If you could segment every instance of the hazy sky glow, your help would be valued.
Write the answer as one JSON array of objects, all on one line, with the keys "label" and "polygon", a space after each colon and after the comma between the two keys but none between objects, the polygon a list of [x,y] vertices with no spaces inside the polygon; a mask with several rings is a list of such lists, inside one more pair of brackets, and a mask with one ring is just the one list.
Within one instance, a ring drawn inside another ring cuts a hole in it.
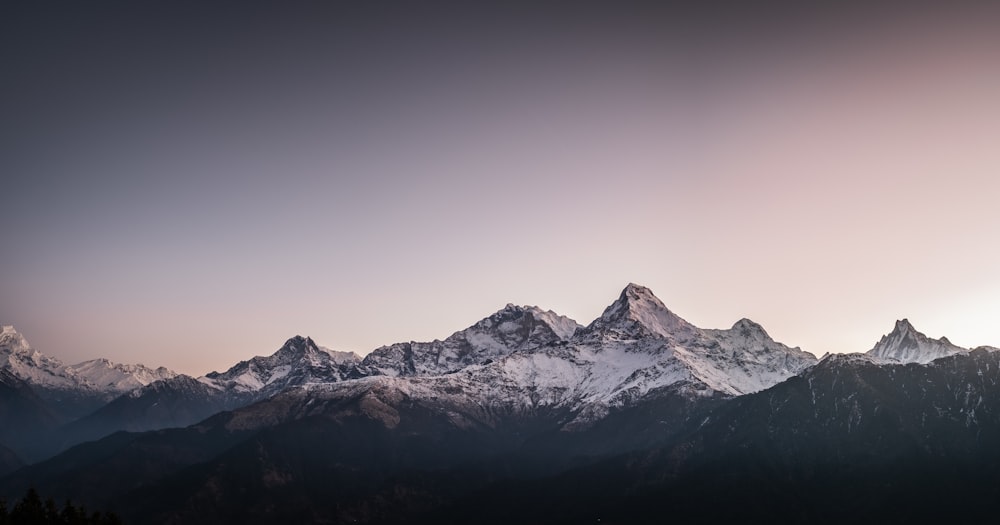
[{"label": "hazy sky glow", "polygon": [[631,281],[647,285],[675,312],[701,327],[727,327],[742,316],[756,320],[780,341],[817,353],[868,350],[897,318],[908,317],[920,331],[967,346],[1000,343],[1000,212],[1000,18],[997,11],[952,4],[945,8],[685,11],[613,4],[544,9],[423,6],[208,7],[182,3],[125,5],[9,6],[0,7],[0,54],[5,74],[0,90],[0,225],[0,323],[15,325],[41,351],[71,362],[102,356],[200,374],[275,350],[288,337],[302,333],[331,348],[365,353],[385,343],[445,337],[511,302],[552,309],[587,324]]}]

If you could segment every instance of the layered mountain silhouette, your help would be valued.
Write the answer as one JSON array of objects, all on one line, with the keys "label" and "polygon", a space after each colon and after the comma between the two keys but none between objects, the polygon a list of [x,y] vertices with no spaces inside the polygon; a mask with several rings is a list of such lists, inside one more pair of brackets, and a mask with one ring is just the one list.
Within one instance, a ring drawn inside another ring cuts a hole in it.
[{"label": "layered mountain silhouette", "polygon": [[[365,357],[325,349],[306,337],[292,337],[272,356],[256,357],[198,378],[175,374],[137,387],[69,423],[52,414],[46,399],[34,394],[33,374],[5,366],[1,410],[38,439],[3,444],[12,449],[0,494],[14,497],[29,484],[46,493],[117,511],[139,522],[298,522],[427,523],[596,521],[627,523],[662,520],[665,507],[673,519],[713,522],[724,519],[837,521],[860,509],[872,516],[918,518],[944,509],[899,508],[907,497],[928,497],[920,482],[936,483],[942,494],[963,491],[960,517],[973,519],[994,510],[989,485],[970,486],[1000,472],[991,444],[1000,436],[1000,353],[989,347],[970,350],[924,336],[903,319],[866,354],[834,354],[818,360],[810,353],[775,342],[759,324],[743,318],[728,329],[699,329],[671,311],[648,289],[632,283],[588,326],[533,306],[508,306],[441,341],[400,343],[376,349]],[[28,355],[43,368],[46,359],[5,328],[10,355]],[[738,494],[716,505],[719,491]]]}]

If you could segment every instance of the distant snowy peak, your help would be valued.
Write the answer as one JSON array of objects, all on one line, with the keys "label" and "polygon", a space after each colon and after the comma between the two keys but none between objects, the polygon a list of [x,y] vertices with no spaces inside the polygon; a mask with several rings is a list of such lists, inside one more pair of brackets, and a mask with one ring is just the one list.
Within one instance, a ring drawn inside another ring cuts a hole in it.
[{"label": "distant snowy peak", "polygon": [[621,292],[618,299],[604,310],[601,316],[592,322],[586,329],[587,335],[608,336],[624,339],[631,339],[652,336],[657,336],[668,339],[689,339],[697,333],[698,329],[672,312],[646,287],[631,283]]},{"label": "distant snowy peak", "polygon": [[99,389],[105,389],[117,392],[124,392],[145,386],[157,381],[175,377],[179,374],[164,367],[153,369],[140,364],[133,365],[117,364],[107,359],[102,358],[84,362],[79,364],[65,367],[67,373]]},{"label": "distant snowy peak", "polygon": [[0,366],[7,369],[28,383],[50,389],[67,390],[81,390],[116,395],[147,385],[155,381],[175,377],[176,373],[163,367],[152,369],[140,364],[134,365],[117,364],[105,359],[96,359],[73,365],[66,365],[59,360],[45,355],[32,348],[25,338],[11,326],[4,326],[0,332]]},{"label": "distant snowy peak", "polygon": [[532,306],[517,306],[509,303],[506,307],[483,319],[467,329],[456,332],[443,341],[398,343],[376,349],[363,359],[361,370],[366,375],[412,376],[451,373],[472,365],[484,364],[506,356],[516,351],[529,351],[568,340],[582,327],[570,318]]},{"label": "distant snowy peak", "polygon": [[270,356],[259,356],[238,363],[223,373],[213,372],[201,378],[202,382],[221,389],[239,393],[274,392],[289,386],[321,382],[334,382],[342,380],[351,375],[361,358],[356,354],[349,352],[336,352],[319,346],[309,337],[295,336],[286,341],[283,346]]},{"label": "distant snowy peak", "polygon": [[933,339],[916,330],[906,318],[896,322],[893,331],[883,337],[867,354],[874,359],[884,362],[913,363],[924,364],[939,358],[961,353],[967,353],[967,349],[952,344],[947,338]]},{"label": "distant snowy peak", "polygon": [[45,355],[33,349],[24,336],[15,330],[13,326],[5,325],[0,332],[0,367],[7,369],[20,378],[34,384],[50,386],[72,386],[72,381],[62,373],[63,363],[57,359]]},{"label": "distant snowy peak", "polygon": [[[332,361],[336,359],[332,352],[319,346],[310,337],[296,336],[287,340],[281,348],[275,353],[268,357],[256,357],[252,359],[260,363],[264,363],[268,366],[304,361],[312,363],[318,363],[322,361]],[[338,353],[340,358],[345,358],[347,353]]]},{"label": "distant snowy peak", "polygon": [[761,325],[747,318],[742,318],[734,324],[730,330],[735,335],[748,341],[773,342],[773,340],[764,329]]}]

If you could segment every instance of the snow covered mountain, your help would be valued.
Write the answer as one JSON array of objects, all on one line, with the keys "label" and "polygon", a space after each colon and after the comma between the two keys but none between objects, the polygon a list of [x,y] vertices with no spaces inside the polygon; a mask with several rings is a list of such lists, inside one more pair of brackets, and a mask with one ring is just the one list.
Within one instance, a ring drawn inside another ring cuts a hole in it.
[{"label": "snow covered mountain", "polygon": [[730,396],[762,390],[794,375],[816,363],[814,355],[773,341],[757,323],[743,319],[727,330],[702,330],[669,311],[648,289],[631,283],[600,317],[585,328],[573,329],[570,321],[557,317],[567,329],[561,332],[551,329],[552,314],[541,316],[535,307],[508,307],[445,340],[432,343],[407,343],[381,348],[363,361],[361,369],[375,374],[351,381],[317,384],[307,391],[287,391],[274,406],[281,414],[268,414],[268,403],[252,406],[238,424],[252,425],[294,416],[289,406],[313,407],[309,399],[369,399],[365,405],[372,417],[391,427],[397,419],[398,402],[417,403],[448,414],[458,427],[484,426],[494,427],[506,421],[535,417],[543,413],[567,413],[566,430],[588,426],[614,410],[625,408],[659,392],[701,397],[717,395]]},{"label": "snow covered mountain", "polygon": [[580,327],[575,321],[550,311],[544,311],[534,306],[517,306],[510,304],[502,309],[468,328],[455,333],[443,341],[398,343],[376,349],[363,359],[361,365],[362,375],[410,376],[446,374],[460,370],[468,366],[481,364],[504,357],[515,351],[528,351],[569,339]]},{"label": "snow covered mountain", "polygon": [[[175,376],[129,392],[88,417],[59,428],[58,435],[75,442],[103,437],[0,480],[0,495],[22,493],[29,482],[50,489],[65,487],[124,506],[135,522],[302,521],[301,508],[311,509],[307,521],[469,523],[482,516],[482,508],[510,507],[515,515],[493,521],[565,522],[567,509],[593,507],[569,521],[659,522],[665,509],[690,521],[747,521],[795,521],[807,506],[819,502],[817,517],[841,523],[873,509],[892,521],[903,508],[909,521],[920,521],[925,510],[912,501],[937,501],[943,489],[949,503],[935,521],[948,522],[957,497],[991,511],[959,522],[987,522],[995,513],[995,481],[1000,461],[995,445],[1000,439],[1000,351],[968,350],[919,334],[904,319],[868,353],[826,355],[820,362],[811,354],[775,341],[758,323],[742,318],[727,329],[701,329],[669,310],[649,289],[631,283],[588,327],[539,308],[510,305],[442,341],[401,343],[380,348],[365,358],[324,349],[308,338],[295,336],[270,357],[256,357],[202,377]],[[737,494],[732,513],[713,514],[720,493]],[[455,503],[453,520],[440,520],[434,505]],[[141,430],[191,424],[187,428],[107,435],[115,429]],[[636,508],[652,519],[632,520]],[[804,503],[788,500],[789,493],[807,498]],[[891,490],[887,504],[877,491]],[[12,339],[8,347],[29,348]]]},{"label": "snow covered mountain", "polygon": [[[532,306],[509,305],[466,329],[457,332],[442,341],[397,343],[374,350],[362,360],[357,354],[327,350],[306,337],[292,337],[274,355],[253,357],[222,372],[213,372],[197,379],[214,393],[205,397],[206,406],[236,406],[272,396],[290,387],[328,385],[371,376],[371,380],[332,389],[352,390],[376,384],[437,399],[451,399],[454,404],[486,403],[514,407],[526,403],[532,407],[551,406],[580,410],[586,407],[591,419],[605,413],[609,407],[624,406],[654,390],[681,383],[694,392],[736,395],[761,390],[796,373],[816,362],[812,355],[773,341],[759,325],[743,319],[727,330],[705,330],[695,327],[666,308],[647,288],[630,283],[600,317],[585,328],[569,318]],[[5,327],[0,343],[5,367],[30,383],[51,390],[74,390],[108,395],[106,401],[127,391],[134,406],[155,406],[152,398],[172,391],[169,380],[156,388],[143,388],[158,380],[173,379],[178,375],[165,369],[118,365],[102,359],[69,366],[35,351],[13,328]],[[171,395],[196,402],[188,383],[182,381]]]},{"label": "snow covered mountain", "polygon": [[59,440],[54,443],[54,448],[61,449],[74,444],[99,438],[120,430],[143,431],[191,425],[221,411],[235,409],[272,396],[286,389],[298,386],[337,382],[355,376],[360,357],[354,353],[333,351],[319,346],[310,338],[295,336],[270,356],[258,356],[238,363],[222,373],[215,372],[196,378],[181,374],[134,389],[118,397],[106,405],[61,429]]},{"label": "snow covered mountain", "polygon": [[867,354],[878,362],[895,363],[917,363],[924,364],[943,357],[969,352],[969,350],[952,344],[947,338],[933,339],[916,330],[907,319],[897,320],[893,331],[883,337]]},{"label": "snow covered mountain", "polygon": [[308,337],[296,336],[287,341],[278,351],[269,356],[258,356],[246,361],[242,361],[222,373],[212,372],[198,379],[205,384],[220,390],[241,394],[253,394],[254,398],[268,397],[288,387],[341,381],[357,375],[355,371],[361,360],[360,356],[352,352],[340,352],[321,347]]},{"label": "snow covered mountain", "polygon": [[698,329],[672,312],[647,288],[630,282],[621,293],[618,299],[606,308],[600,317],[596,318],[581,334],[583,340],[604,342],[618,340],[635,340],[645,338],[664,339],[679,343],[694,340],[700,334]]},{"label": "snow covered mountain", "polygon": [[566,403],[580,412],[584,421],[602,417],[611,408],[627,406],[646,395],[679,384],[692,395],[708,395],[714,392],[726,395],[739,395],[764,389],[802,371],[817,361],[812,354],[776,342],[758,325],[744,318],[728,330],[705,330],[694,326],[672,312],[647,288],[630,283],[602,315],[565,344],[545,347],[535,352],[517,352],[490,366],[467,371],[469,386],[516,385],[533,393],[540,402]]},{"label": "snow covered mountain", "polygon": [[33,349],[24,337],[11,326],[3,326],[0,332],[0,368],[6,369],[35,388],[42,398],[60,399],[69,395],[100,400],[106,402],[124,393],[160,380],[175,377],[176,373],[163,367],[154,369],[138,364],[134,365],[118,364],[106,359],[94,359],[74,365],[66,365],[59,360],[45,355]]}]

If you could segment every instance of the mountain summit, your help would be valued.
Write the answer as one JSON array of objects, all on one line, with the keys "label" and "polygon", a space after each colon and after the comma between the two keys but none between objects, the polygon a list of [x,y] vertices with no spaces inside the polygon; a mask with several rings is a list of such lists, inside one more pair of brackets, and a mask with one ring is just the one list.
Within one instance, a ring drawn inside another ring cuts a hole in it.
[{"label": "mountain summit", "polygon": [[908,319],[897,320],[892,332],[883,336],[875,346],[867,352],[867,355],[877,360],[885,362],[918,363],[924,364],[939,358],[961,353],[967,353],[967,349],[952,344],[947,338],[933,339],[918,331],[911,324]]},{"label": "mountain summit", "polygon": [[621,293],[618,299],[606,308],[600,317],[593,321],[586,329],[586,333],[610,335],[622,339],[636,339],[651,336],[669,339],[690,339],[698,329],[672,312],[654,295],[650,289],[630,282]]},{"label": "mountain summit", "polygon": [[346,378],[360,361],[360,357],[351,352],[337,352],[318,346],[310,337],[296,336],[287,340],[281,348],[270,356],[258,356],[238,363],[223,373],[213,372],[200,379],[206,384],[236,393],[249,393],[266,397],[291,386],[340,381]]}]

